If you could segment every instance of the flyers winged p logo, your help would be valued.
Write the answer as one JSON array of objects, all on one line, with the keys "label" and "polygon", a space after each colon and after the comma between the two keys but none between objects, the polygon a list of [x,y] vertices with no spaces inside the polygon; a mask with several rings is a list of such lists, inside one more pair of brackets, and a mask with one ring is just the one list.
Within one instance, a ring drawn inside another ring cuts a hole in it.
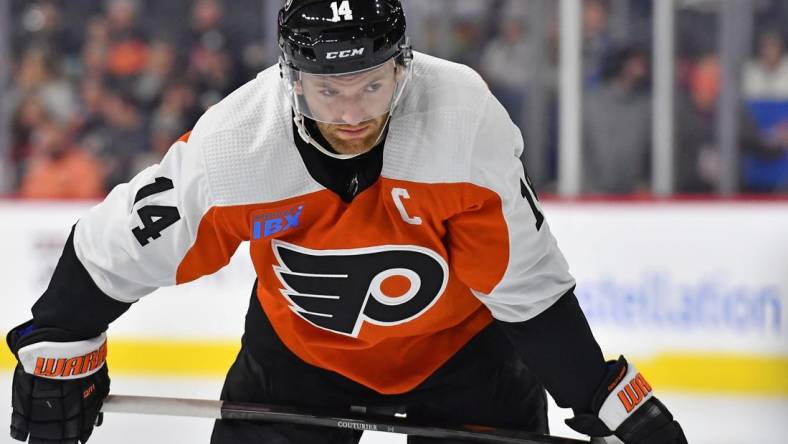
[{"label": "flyers winged p logo", "polygon": [[[272,247],[279,264],[274,270],[283,286],[281,293],[289,302],[292,310],[300,317],[318,328],[356,338],[365,322],[384,326],[402,324],[420,316],[436,303],[445,290],[448,280],[448,264],[436,251],[421,247],[406,245],[392,245],[346,250],[312,250],[274,239]],[[384,293],[384,282],[390,278],[406,279],[410,285],[404,294],[394,296]]]}]

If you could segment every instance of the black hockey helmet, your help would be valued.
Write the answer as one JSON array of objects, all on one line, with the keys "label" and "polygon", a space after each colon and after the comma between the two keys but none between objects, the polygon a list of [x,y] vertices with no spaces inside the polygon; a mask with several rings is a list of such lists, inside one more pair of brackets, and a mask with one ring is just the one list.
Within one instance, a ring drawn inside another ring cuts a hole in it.
[{"label": "black hockey helmet", "polygon": [[391,59],[403,55],[410,56],[405,34],[406,22],[402,6],[399,0],[288,0],[279,13],[278,25],[279,44],[283,61],[290,69],[313,74],[337,74],[354,72],[378,66]]}]

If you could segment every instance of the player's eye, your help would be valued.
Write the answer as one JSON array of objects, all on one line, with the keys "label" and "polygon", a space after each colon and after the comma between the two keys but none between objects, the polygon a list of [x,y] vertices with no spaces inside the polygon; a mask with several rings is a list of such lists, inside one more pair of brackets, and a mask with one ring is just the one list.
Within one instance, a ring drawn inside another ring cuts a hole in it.
[{"label": "player's eye", "polygon": [[372,93],[376,92],[382,88],[382,84],[378,82],[375,82],[365,87],[364,91],[367,93]]},{"label": "player's eye", "polygon": [[340,93],[337,90],[325,88],[318,91],[320,92],[318,93],[325,97],[334,97]]}]

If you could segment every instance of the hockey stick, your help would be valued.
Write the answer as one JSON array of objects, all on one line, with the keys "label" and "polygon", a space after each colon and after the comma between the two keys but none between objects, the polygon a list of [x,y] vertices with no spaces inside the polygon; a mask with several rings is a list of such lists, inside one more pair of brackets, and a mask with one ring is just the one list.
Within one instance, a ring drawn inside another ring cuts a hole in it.
[{"label": "hockey stick", "polygon": [[467,425],[456,427],[439,426],[416,422],[397,417],[367,416],[351,413],[339,416],[334,412],[319,409],[269,405],[237,403],[209,400],[110,395],[104,402],[102,411],[108,413],[128,413],[173,416],[210,418],[215,419],[275,422],[367,431],[378,431],[433,438],[449,438],[479,442],[505,444],[589,444],[584,441],[488,427]]}]

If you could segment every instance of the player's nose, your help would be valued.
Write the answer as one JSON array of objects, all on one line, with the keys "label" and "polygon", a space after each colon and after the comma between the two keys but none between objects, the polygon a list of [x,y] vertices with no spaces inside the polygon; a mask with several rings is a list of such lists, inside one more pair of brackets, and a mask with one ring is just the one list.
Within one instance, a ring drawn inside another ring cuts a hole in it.
[{"label": "player's nose", "polygon": [[347,104],[342,108],[340,116],[343,123],[351,125],[356,125],[363,122],[363,121],[367,120],[366,111],[360,106],[352,104]]}]

